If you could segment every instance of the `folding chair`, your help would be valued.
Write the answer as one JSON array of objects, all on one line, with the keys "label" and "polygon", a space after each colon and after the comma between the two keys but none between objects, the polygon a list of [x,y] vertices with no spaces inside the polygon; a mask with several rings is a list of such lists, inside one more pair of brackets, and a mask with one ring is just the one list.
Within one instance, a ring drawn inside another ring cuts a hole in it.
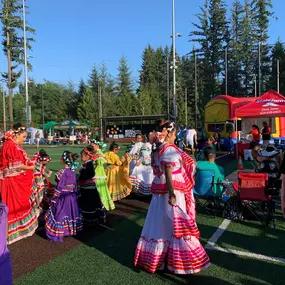
[{"label": "folding chair", "polygon": [[[268,180],[268,174],[263,173],[259,173],[239,172],[238,177],[238,181],[239,199],[243,208],[249,210],[252,215],[264,226],[268,226],[272,220],[274,231],[275,229],[275,218],[274,216],[275,204],[272,198],[272,196],[267,194]],[[262,219],[259,214],[260,214],[266,217],[266,224]]]},{"label": "folding chair", "polygon": [[[196,174],[195,175],[195,180],[194,195],[197,205],[202,207],[207,213],[208,215],[212,216],[211,211],[215,212],[213,217],[217,216],[216,215],[217,207],[217,203],[216,198],[213,191],[214,183],[214,172],[209,170],[197,170]],[[213,204],[213,209],[210,209],[209,206],[212,202]],[[202,199],[206,200],[205,202],[201,202],[200,199]]]}]

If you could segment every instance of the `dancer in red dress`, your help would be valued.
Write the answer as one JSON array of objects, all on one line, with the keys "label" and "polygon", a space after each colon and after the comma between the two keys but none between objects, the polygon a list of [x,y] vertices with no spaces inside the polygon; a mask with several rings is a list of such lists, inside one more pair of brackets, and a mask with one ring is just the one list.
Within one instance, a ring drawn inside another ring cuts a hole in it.
[{"label": "dancer in red dress", "polygon": [[176,137],[176,132],[174,125],[166,122],[161,126],[156,134],[159,141],[153,157],[155,169],[155,177],[151,189],[153,196],[149,208],[145,223],[136,250],[134,262],[135,266],[142,268],[149,272],[154,273],[158,270],[163,269],[166,265],[171,272],[178,274],[191,274],[196,273],[210,266],[209,257],[200,243],[199,238],[200,233],[196,224],[195,203],[193,194],[195,163],[189,156],[173,144]]},{"label": "dancer in red dress", "polygon": [[0,189],[3,201],[7,206],[9,210],[8,219],[8,240],[9,244],[29,236],[33,235],[38,225],[36,208],[31,198],[32,193],[31,189],[33,184],[33,171],[35,167],[35,162],[31,161],[26,153],[21,146],[25,141],[27,137],[27,133],[25,129],[20,126],[15,126],[15,130],[10,135],[4,143],[0,151]]}]

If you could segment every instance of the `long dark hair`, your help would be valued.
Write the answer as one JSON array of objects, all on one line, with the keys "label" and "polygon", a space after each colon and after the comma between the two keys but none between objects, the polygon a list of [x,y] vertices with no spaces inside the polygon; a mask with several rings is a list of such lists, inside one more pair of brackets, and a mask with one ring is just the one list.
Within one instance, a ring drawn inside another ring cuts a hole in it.
[{"label": "long dark hair", "polygon": [[110,146],[109,150],[112,151],[113,151],[117,148],[119,147],[117,143],[113,141]]}]

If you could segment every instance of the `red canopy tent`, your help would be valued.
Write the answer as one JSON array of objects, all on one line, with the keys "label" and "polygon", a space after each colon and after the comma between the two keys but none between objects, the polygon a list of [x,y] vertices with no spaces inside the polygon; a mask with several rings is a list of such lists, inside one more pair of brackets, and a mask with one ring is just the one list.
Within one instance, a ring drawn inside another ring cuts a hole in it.
[{"label": "red canopy tent", "polygon": [[284,117],[285,115],[285,97],[273,90],[270,90],[264,94],[260,97],[256,98],[256,100],[244,106],[237,109],[235,113],[236,117],[241,118],[270,117]]},{"label": "red canopy tent", "polygon": [[[270,90],[264,94],[260,97],[257,98],[252,102],[235,110],[235,117],[240,118],[279,118],[279,129],[280,131],[279,136],[281,137],[285,136],[285,97],[273,90]],[[237,148],[238,150],[238,145]]]}]

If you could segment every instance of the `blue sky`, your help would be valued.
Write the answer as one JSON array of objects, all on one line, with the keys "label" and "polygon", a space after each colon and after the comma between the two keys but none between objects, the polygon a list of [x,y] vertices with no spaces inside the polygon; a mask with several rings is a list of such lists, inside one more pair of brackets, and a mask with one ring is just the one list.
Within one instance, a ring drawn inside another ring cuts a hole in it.
[{"label": "blue sky", "polygon": [[[149,44],[155,47],[171,44],[171,0],[50,0],[26,0],[29,7],[28,23],[37,30],[36,41],[33,45],[33,51],[28,54],[33,56],[32,63],[35,69],[28,75],[34,78],[37,82],[41,82],[45,79],[65,84],[70,80],[77,84],[81,78],[86,80],[94,64],[99,65],[104,62],[112,75],[116,76],[119,58],[123,55],[127,57],[134,79],[137,80],[141,62],[141,55],[144,48]],[[193,27],[191,23],[196,20],[194,14],[199,12],[199,5],[203,5],[204,0],[176,0],[176,31],[182,34],[182,38],[177,39],[177,50],[180,55],[186,54],[192,47],[188,36]],[[285,24],[285,18],[282,14],[285,10],[285,0],[272,0],[274,12],[279,21],[272,20],[269,31],[271,44],[279,37],[285,42],[284,28]],[[1,71],[5,68],[5,59],[1,53]],[[225,1],[230,5],[234,0]]]}]

